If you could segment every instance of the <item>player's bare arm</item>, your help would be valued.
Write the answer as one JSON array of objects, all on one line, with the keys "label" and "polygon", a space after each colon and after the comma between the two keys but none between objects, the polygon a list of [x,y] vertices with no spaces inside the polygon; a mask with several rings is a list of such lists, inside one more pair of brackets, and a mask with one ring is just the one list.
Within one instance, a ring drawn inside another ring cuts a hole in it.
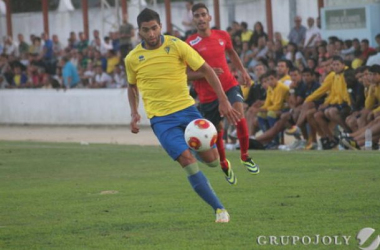
[{"label": "player's bare arm", "polygon": [[242,85],[249,87],[251,84],[251,79],[249,75],[245,69],[239,57],[234,49],[233,48],[231,49],[227,49],[226,51],[233,65],[241,72],[242,76],[242,81],[243,79]]},{"label": "player's bare arm", "polygon": [[133,133],[137,133],[139,132],[139,128],[138,123],[140,121],[141,117],[138,112],[138,101],[139,95],[137,86],[133,84],[130,84],[128,87],[128,95],[129,103],[131,111],[131,124],[130,122],[131,132]]},{"label": "player's bare arm", "polygon": [[[201,79],[206,77],[201,72],[197,71],[197,72],[192,70],[192,69],[188,67],[187,70],[187,77],[188,81],[192,81]],[[216,74],[218,76],[224,73],[224,72],[222,68],[212,68]]]},{"label": "player's bare arm", "polygon": [[226,96],[223,90],[220,82],[216,74],[212,68],[206,63],[205,63],[197,70],[200,72],[204,75],[208,83],[211,85],[217,96],[219,101],[219,111],[222,117],[226,117],[231,124],[237,124],[237,123],[240,119],[241,114],[237,111],[233,109]]}]

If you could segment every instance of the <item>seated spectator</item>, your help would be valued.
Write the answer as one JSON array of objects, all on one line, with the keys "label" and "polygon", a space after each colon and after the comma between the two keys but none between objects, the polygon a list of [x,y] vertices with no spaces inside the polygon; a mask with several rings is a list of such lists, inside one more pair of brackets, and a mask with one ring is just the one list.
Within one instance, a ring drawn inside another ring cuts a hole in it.
[{"label": "seated spectator", "polygon": [[16,56],[18,52],[17,47],[13,41],[12,37],[8,36],[9,37],[4,37],[4,42],[3,53],[9,56],[14,55],[12,56]]},{"label": "seated spectator", "polygon": [[87,49],[89,42],[87,38],[85,33],[83,32],[79,32],[79,40],[77,48],[79,52],[83,52],[83,50]]},{"label": "seated spectator", "polygon": [[367,39],[362,39],[360,45],[360,47],[362,54],[361,58],[365,61],[372,55],[376,53],[376,50],[373,48],[369,46],[369,40]]},{"label": "seated spectator", "polygon": [[355,49],[352,45],[352,40],[345,40],[344,42],[344,46],[342,50],[341,49],[341,54],[344,60],[353,60],[354,56]]},{"label": "seated spectator", "polygon": [[78,72],[76,68],[71,62],[68,56],[63,56],[60,63],[62,68],[62,76],[63,80],[64,88],[68,89],[76,87],[79,84],[80,80]]},{"label": "seated spectator", "polygon": [[258,47],[258,45],[259,41],[258,41],[260,37],[264,36],[266,41],[268,39],[268,35],[265,33],[264,28],[261,22],[257,22],[254,24],[254,28],[253,33],[249,41],[250,47],[253,45],[256,47]]},{"label": "seated spectator", "polygon": [[277,63],[277,80],[281,82],[287,86],[289,86],[291,83],[291,79],[288,73],[289,73],[290,68],[292,67],[292,63],[288,60],[284,59],[285,60],[279,60]]},{"label": "seated spectator", "polygon": [[274,35],[275,43],[278,42],[281,44],[281,47],[285,47],[289,42],[289,41],[283,38],[280,32],[275,32]]},{"label": "seated spectator", "polygon": [[27,71],[28,75],[28,82],[26,85],[27,87],[32,88],[39,88],[43,86],[43,81],[42,83],[43,77],[43,76],[41,73],[40,67],[35,63],[31,63],[28,67]]},{"label": "seated spectator", "polygon": [[28,80],[28,79],[27,75],[23,72],[22,71],[20,66],[18,65],[16,65],[13,70],[14,72],[13,80],[10,86],[12,88],[22,88],[26,87]]},{"label": "seated spectator", "polygon": [[[277,76],[275,71],[272,70],[267,72],[264,76],[263,80],[267,81],[268,87],[266,95],[265,103],[259,109],[258,118],[258,122],[261,130],[264,132],[273,127],[281,115],[283,111],[286,107],[286,101],[288,97],[289,93],[289,87],[277,80]],[[279,138],[275,139],[274,144],[279,144]]]},{"label": "seated spectator", "polygon": [[94,81],[90,84],[87,86],[90,88],[101,88],[112,87],[112,78],[106,73],[105,73],[100,65],[98,65],[97,67],[96,65]]},{"label": "seated spectator", "polygon": [[292,62],[293,65],[299,68],[300,67],[302,67],[303,68],[305,64],[306,64],[305,59],[301,52],[297,50],[297,45],[291,42],[287,45],[287,52],[285,56],[286,59]]},{"label": "seated spectator", "polygon": [[113,84],[114,84],[116,88],[127,88],[128,86],[126,79],[127,79],[126,77],[124,68],[120,65],[117,65],[114,69],[112,77],[113,79]]},{"label": "seated spectator", "polygon": [[18,55],[21,57],[28,53],[29,51],[29,44],[26,43],[24,39],[24,36],[22,34],[18,34],[19,45],[18,46]]},{"label": "seated spectator", "polygon": [[337,124],[347,131],[350,129],[345,122],[346,117],[350,114],[350,108],[351,102],[346,83],[343,74],[345,67],[343,59],[338,56],[333,56],[333,65],[332,65],[335,76],[327,82],[326,82],[304,101],[309,102],[317,99],[325,94],[327,94],[323,107],[320,107],[318,112],[314,116],[321,131],[321,141],[323,149],[331,149],[338,145],[339,142],[337,137],[334,137],[333,132],[329,127],[329,123],[332,122]]},{"label": "seated spectator", "polygon": [[107,74],[112,74],[114,72],[114,68],[120,63],[120,58],[116,53],[114,50],[109,50],[107,54],[107,71],[106,69]]},{"label": "seated spectator", "polygon": [[352,69],[356,69],[363,65],[363,57],[361,52],[359,51],[355,51],[354,54],[354,58],[351,63],[351,67]]},{"label": "seated spectator", "polygon": [[242,43],[246,42],[250,43],[249,42],[253,34],[253,32],[252,31],[248,29],[248,24],[245,22],[241,22],[241,39]]}]

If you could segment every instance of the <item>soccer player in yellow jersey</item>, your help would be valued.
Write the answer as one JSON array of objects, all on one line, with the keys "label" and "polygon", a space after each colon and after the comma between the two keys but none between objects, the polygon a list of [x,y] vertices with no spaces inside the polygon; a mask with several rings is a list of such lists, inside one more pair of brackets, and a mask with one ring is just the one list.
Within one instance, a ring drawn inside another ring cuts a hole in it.
[{"label": "soccer player in yellow jersey", "polygon": [[[138,15],[137,20],[139,31],[142,41],[139,45],[126,56],[125,61],[129,85],[128,90],[129,103],[131,110],[131,133],[139,133],[140,114],[138,112],[138,96],[141,91],[144,106],[154,132],[163,147],[172,159],[178,162],[186,172],[190,183],[197,194],[214,209],[216,216],[216,222],[229,222],[229,215],[212,189],[207,179],[199,169],[197,161],[190,151],[184,139],[184,131],[186,127],[192,120],[202,117],[194,105],[194,100],[190,97],[187,85],[186,67],[190,66],[193,70],[202,72],[218,96],[220,113],[235,125],[238,121],[240,114],[231,107],[218,79],[211,67],[200,57],[198,53],[185,43],[175,37],[161,35],[161,25],[160,18],[157,12],[146,8]],[[199,157],[210,167],[220,167],[219,157],[216,147],[207,151],[199,153]]]},{"label": "soccer player in yellow jersey", "polygon": [[284,84],[289,87],[292,81],[291,82],[291,78],[289,74],[289,71],[292,66],[291,61],[284,59],[277,61],[277,77],[278,81]]}]

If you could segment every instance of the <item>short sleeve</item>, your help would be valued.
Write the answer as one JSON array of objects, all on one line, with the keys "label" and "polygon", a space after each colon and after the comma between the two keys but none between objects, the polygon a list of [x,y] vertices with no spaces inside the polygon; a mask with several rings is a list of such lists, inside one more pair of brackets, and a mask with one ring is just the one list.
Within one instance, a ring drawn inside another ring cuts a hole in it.
[{"label": "short sleeve", "polygon": [[132,60],[129,54],[125,59],[124,64],[125,62],[125,65],[126,73],[129,84],[133,84],[132,85],[137,83],[136,78],[136,73],[133,69],[131,61]]},{"label": "short sleeve", "polygon": [[181,56],[181,57],[187,64],[191,69],[195,71],[199,69],[205,62],[205,60],[199,55],[197,51],[196,51],[192,48],[186,43],[180,40],[177,40],[176,42],[179,53]]}]

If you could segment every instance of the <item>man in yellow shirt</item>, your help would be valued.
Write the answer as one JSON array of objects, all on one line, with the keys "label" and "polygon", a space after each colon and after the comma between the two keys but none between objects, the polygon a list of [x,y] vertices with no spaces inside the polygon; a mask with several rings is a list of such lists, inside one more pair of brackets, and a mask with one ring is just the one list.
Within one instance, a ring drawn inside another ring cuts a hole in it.
[{"label": "man in yellow shirt", "polygon": [[305,102],[311,102],[327,94],[324,103],[323,108],[320,108],[319,111],[314,114],[315,119],[320,129],[321,135],[321,141],[323,149],[331,149],[337,146],[339,142],[338,138],[334,137],[333,132],[329,127],[329,123],[332,122],[341,126],[344,130],[349,131],[350,129],[345,122],[346,117],[350,114],[351,108],[350,109],[351,102],[346,83],[343,73],[345,69],[345,65],[343,59],[339,56],[334,56],[332,65],[334,73],[330,78],[326,78],[324,84],[305,100]]},{"label": "man in yellow shirt", "polygon": [[[260,129],[264,132],[273,127],[281,115],[283,110],[286,108],[286,102],[288,98],[289,94],[289,87],[277,80],[277,76],[275,71],[271,70],[266,73],[263,78],[264,83],[268,85],[266,98],[264,105],[260,107],[257,116]],[[274,147],[279,144],[279,138],[276,138],[273,143]]]},{"label": "man in yellow shirt", "polygon": [[292,63],[288,60],[284,59],[277,61],[277,79],[284,84],[289,87],[292,82],[289,73],[290,68],[292,67]]},{"label": "man in yellow shirt", "polygon": [[[184,138],[184,131],[186,127],[192,120],[202,117],[194,105],[194,101],[189,94],[187,84],[186,67],[189,66],[192,70],[202,72],[209,83],[213,88],[219,100],[219,111],[221,115],[226,117],[232,124],[237,124],[240,114],[232,108],[213,69],[188,45],[176,37],[160,35],[162,26],[157,12],[146,8],[138,15],[137,20],[140,35],[142,39],[141,43],[126,56],[125,61],[129,85],[128,90],[129,103],[131,110],[131,133],[139,133],[140,114],[138,112],[138,96],[141,91],[144,106],[154,132],[163,148],[167,151],[171,158],[179,163],[188,175],[188,179],[194,190],[200,197],[214,209],[216,216],[216,222],[229,222],[229,215],[212,189],[207,179],[199,169],[197,161],[189,149]],[[199,153],[199,157],[210,167],[220,167],[219,156],[215,147],[207,151]]]}]

